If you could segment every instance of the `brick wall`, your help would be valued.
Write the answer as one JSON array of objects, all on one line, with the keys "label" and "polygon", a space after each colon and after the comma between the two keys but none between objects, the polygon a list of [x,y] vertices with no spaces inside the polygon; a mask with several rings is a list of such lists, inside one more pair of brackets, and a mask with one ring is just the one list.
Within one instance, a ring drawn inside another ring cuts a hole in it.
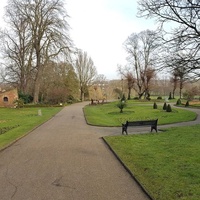
[{"label": "brick wall", "polygon": [[11,89],[13,90],[5,91],[1,92],[0,90],[0,107],[13,107],[15,106],[14,101],[18,99],[18,94],[17,89]]}]

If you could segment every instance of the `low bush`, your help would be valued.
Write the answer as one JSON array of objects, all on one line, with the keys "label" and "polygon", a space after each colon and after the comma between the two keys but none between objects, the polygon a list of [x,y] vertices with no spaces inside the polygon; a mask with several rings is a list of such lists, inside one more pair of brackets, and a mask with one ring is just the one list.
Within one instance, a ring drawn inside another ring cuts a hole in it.
[{"label": "low bush", "polygon": [[163,106],[163,110],[166,110],[167,108],[167,103],[165,102]]},{"label": "low bush", "polygon": [[176,105],[181,105],[181,99],[178,99],[176,103]]},{"label": "low bush", "polygon": [[157,105],[156,102],[154,102],[153,107],[153,109],[157,109]]},{"label": "low bush", "polygon": [[167,107],[166,112],[172,112],[172,109],[170,104],[168,104]]},{"label": "low bush", "polygon": [[189,107],[189,101],[187,101],[185,105],[185,107]]}]

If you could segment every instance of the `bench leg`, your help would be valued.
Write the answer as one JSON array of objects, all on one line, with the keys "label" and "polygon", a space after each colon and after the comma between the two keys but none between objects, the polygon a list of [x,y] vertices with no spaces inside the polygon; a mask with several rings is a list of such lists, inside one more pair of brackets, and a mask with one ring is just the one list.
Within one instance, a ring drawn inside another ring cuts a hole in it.
[{"label": "bench leg", "polygon": [[151,131],[152,133],[153,129],[157,132],[157,126],[151,126]]},{"label": "bench leg", "polygon": [[127,126],[124,124],[122,124],[122,134],[123,136],[125,131],[126,135],[128,135],[127,130]]},{"label": "bench leg", "polygon": [[128,135],[127,130],[123,130],[122,128],[122,134],[123,136],[125,131],[126,135]]}]

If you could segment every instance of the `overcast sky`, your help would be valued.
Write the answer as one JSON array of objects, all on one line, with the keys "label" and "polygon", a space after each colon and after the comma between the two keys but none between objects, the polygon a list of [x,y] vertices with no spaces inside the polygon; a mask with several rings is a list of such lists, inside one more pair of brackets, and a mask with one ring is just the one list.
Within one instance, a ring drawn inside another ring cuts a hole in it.
[{"label": "overcast sky", "polygon": [[[87,52],[94,62],[94,64],[97,68],[98,74],[103,74],[109,79],[120,78],[117,73],[117,64],[126,65],[126,53],[123,47],[123,43],[131,33],[135,32],[139,32],[143,30],[150,29],[155,29],[156,25],[152,22],[145,19],[141,19],[136,17],[137,13],[137,0],[65,0],[66,5],[66,9],[70,17],[69,20],[69,24],[71,28],[70,33],[71,37],[75,44],[77,48],[81,49]],[[6,4],[7,0],[1,0],[0,7],[0,11],[1,19],[3,12],[3,8]]]}]

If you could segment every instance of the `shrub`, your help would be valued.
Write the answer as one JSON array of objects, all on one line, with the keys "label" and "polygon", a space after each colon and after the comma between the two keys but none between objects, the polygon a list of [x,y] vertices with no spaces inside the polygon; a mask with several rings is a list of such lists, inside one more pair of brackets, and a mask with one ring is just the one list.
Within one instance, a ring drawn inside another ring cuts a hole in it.
[{"label": "shrub", "polygon": [[24,94],[20,92],[19,92],[18,96],[19,94],[19,99],[22,99],[25,105],[26,104],[31,103],[33,101],[33,97],[32,96],[28,94]]},{"label": "shrub", "polygon": [[24,100],[22,99],[17,99],[19,100],[15,100],[14,103],[16,104],[16,108],[20,108],[24,107]]},{"label": "shrub", "polygon": [[73,104],[71,103],[75,102],[75,99],[72,95],[68,95],[67,98],[66,102],[69,104]]},{"label": "shrub", "polygon": [[188,107],[189,105],[189,101],[187,101],[185,105],[185,107]]},{"label": "shrub", "polygon": [[69,99],[67,101],[68,104],[72,104],[73,102],[73,100]]},{"label": "shrub", "polygon": [[153,109],[157,109],[157,105],[156,102],[154,102],[153,107]]},{"label": "shrub", "polygon": [[167,103],[165,102],[163,106],[163,110],[166,110],[167,108]]},{"label": "shrub", "polygon": [[123,113],[123,110],[126,105],[125,101],[119,101],[119,104],[118,102],[117,106],[120,110],[120,113]]},{"label": "shrub", "polygon": [[157,100],[162,100],[162,98],[163,97],[159,96],[158,95]]},{"label": "shrub", "polygon": [[179,98],[176,103],[176,105],[181,105],[181,100]]},{"label": "shrub", "polygon": [[166,112],[172,112],[171,105],[169,103],[167,106]]},{"label": "shrub", "polygon": [[133,100],[139,100],[139,97],[134,97]]}]

